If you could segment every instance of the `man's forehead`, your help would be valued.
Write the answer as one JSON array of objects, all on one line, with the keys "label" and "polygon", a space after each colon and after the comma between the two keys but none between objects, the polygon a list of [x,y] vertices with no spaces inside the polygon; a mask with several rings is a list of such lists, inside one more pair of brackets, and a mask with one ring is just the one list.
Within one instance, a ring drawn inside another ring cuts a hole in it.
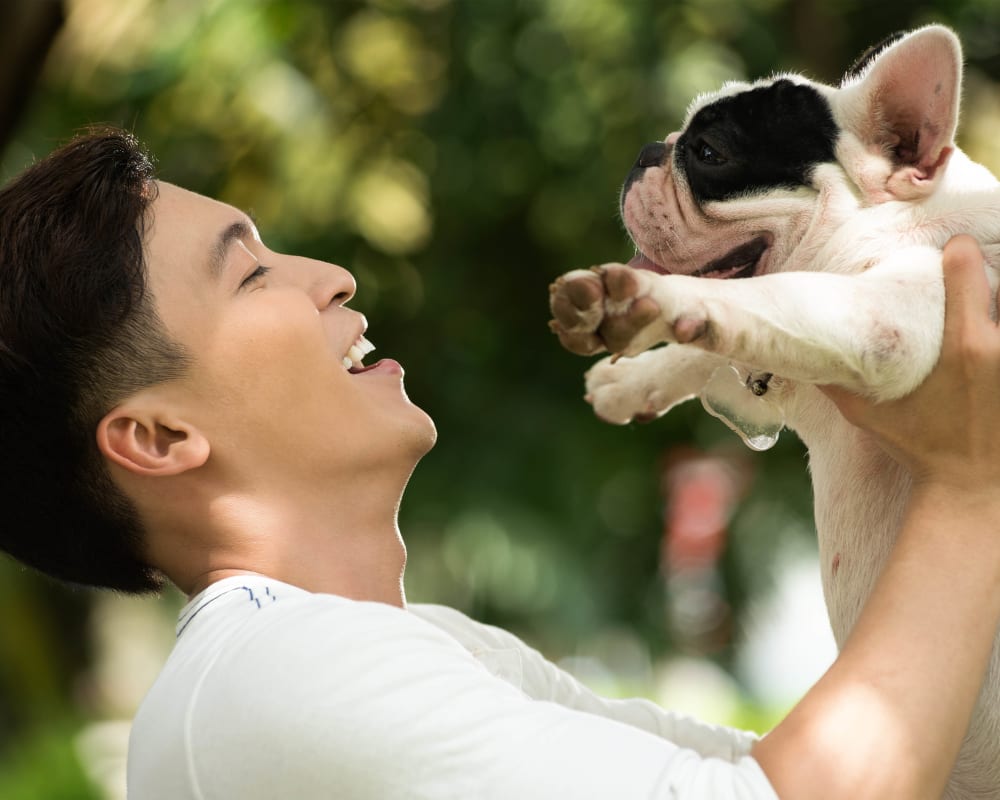
[{"label": "man's forehead", "polygon": [[178,235],[193,248],[204,250],[214,247],[218,240],[229,229],[240,226],[249,238],[260,242],[260,237],[253,219],[245,212],[228,204],[164,181],[157,181],[157,195],[150,209],[149,231],[154,249],[164,243],[155,241],[162,235],[168,237],[176,244]]},{"label": "man's forehead", "polygon": [[153,204],[153,212],[155,217],[158,206],[163,205],[168,206],[171,212],[178,211],[196,216],[209,215],[205,221],[224,219],[231,221],[240,219],[252,222],[248,214],[235,207],[223,202],[164,181],[157,181],[157,197]]},{"label": "man's forehead", "polygon": [[210,278],[218,277],[225,254],[236,240],[261,240],[252,219],[244,212],[230,205],[167,182],[158,181],[156,198],[151,207],[147,229],[146,244],[152,273],[166,271],[173,274],[178,264],[183,264]]}]

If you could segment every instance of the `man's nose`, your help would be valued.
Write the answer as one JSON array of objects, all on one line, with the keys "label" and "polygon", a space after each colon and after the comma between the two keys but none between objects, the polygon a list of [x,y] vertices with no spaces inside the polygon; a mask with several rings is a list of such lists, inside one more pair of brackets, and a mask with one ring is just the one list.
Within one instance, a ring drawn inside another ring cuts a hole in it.
[{"label": "man's nose", "polygon": [[308,288],[309,293],[318,308],[322,310],[330,305],[345,305],[356,293],[357,286],[354,276],[347,270],[340,266],[324,262],[310,260]]}]

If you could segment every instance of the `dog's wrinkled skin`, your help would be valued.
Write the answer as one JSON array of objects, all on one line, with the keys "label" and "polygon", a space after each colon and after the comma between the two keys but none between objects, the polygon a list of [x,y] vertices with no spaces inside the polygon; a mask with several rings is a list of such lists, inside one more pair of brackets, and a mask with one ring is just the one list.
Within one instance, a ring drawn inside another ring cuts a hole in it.
[{"label": "dog's wrinkled skin", "polygon": [[[774,373],[767,394],[784,405],[786,420],[809,447],[825,597],[835,637],[843,644],[873,586],[897,533],[909,480],[865,434],[847,424],[816,385],[836,384],[881,400],[903,396],[924,380],[938,358],[943,326],[942,246],[953,234],[971,233],[981,242],[994,288],[1000,259],[1000,185],[986,169],[970,161],[954,144],[961,90],[962,56],[958,39],[947,29],[932,25],[895,40],[848,75],[837,89],[790,74],[752,84],[735,83],[694,102],[683,130],[643,149],[622,193],[622,216],[640,254],[631,262],[566,273],[552,288],[553,328],[566,348],[584,355],[607,350],[617,355],[598,362],[587,374],[587,396],[599,416],[615,424],[653,417],[696,395],[717,367],[734,361],[747,373]],[[946,798],[1000,798],[1000,648],[995,647],[989,674]]]}]

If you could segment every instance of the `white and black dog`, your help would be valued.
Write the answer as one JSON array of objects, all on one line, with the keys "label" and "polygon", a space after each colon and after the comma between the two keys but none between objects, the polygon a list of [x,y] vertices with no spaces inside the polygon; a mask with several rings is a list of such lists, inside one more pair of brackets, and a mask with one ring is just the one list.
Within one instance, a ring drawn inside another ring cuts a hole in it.
[{"label": "white and black dog", "polygon": [[[815,385],[836,384],[879,399],[900,397],[915,388],[933,368],[941,345],[944,304],[940,249],[954,233],[973,233],[985,252],[994,289],[1000,260],[1000,185],[988,170],[967,158],[954,144],[962,86],[962,51],[957,37],[947,27],[929,26],[896,38],[872,51],[834,88],[790,73],[751,84],[734,82],[692,104],[683,130],[643,149],[626,182],[621,202],[624,221],[639,253],[631,262],[566,273],[551,287],[552,327],[568,349],[581,354],[614,352],[587,372],[587,397],[600,417],[615,423],[656,416],[700,393],[712,410],[756,443],[757,398],[776,408],[809,448],[824,591],[835,638],[842,644],[857,619],[893,543],[908,490],[908,478],[864,434],[848,424]],[[994,648],[990,671],[947,795],[952,798],[1000,798],[1000,648]],[[736,388],[715,387],[705,396],[705,387],[729,375]]]}]

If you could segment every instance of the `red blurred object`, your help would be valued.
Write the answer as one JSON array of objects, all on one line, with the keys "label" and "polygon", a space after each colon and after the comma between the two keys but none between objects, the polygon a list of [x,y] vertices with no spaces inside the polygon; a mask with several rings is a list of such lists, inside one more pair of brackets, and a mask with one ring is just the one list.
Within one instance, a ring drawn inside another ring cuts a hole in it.
[{"label": "red blurred object", "polygon": [[663,538],[661,545],[660,567],[666,583],[667,614],[672,629],[682,648],[701,652],[714,652],[726,646],[730,637],[730,609],[717,564],[725,549],[729,523],[750,481],[750,469],[747,460],[734,455],[679,449],[669,453],[664,466],[661,485],[665,505]]}]

